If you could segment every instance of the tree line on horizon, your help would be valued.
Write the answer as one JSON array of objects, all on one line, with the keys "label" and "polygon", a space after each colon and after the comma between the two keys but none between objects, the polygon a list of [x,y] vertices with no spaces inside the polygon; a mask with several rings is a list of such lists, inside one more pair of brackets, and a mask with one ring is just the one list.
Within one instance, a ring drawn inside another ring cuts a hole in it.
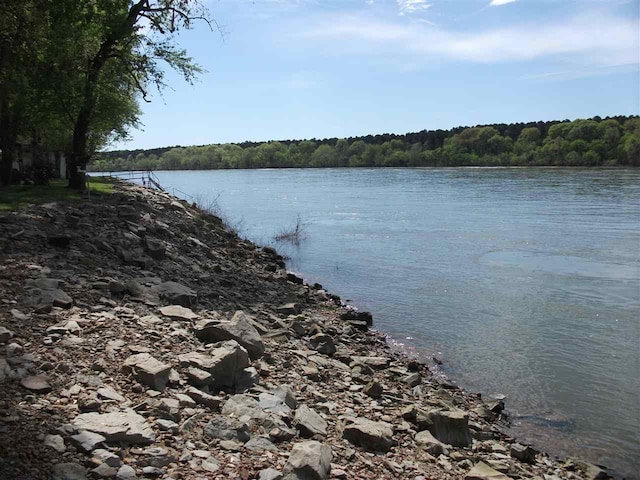
[{"label": "tree line on horizon", "polygon": [[223,169],[362,167],[448,167],[471,166],[568,166],[583,167],[606,166],[640,166],[640,116],[618,116],[614,117],[542,122],[488,125],[473,127],[460,127],[449,130],[425,130],[417,133],[372,135],[362,137],[254,142],[183,147],[179,146],[144,150],[106,152],[99,154],[89,167],[94,171],[148,170],[190,170]]}]

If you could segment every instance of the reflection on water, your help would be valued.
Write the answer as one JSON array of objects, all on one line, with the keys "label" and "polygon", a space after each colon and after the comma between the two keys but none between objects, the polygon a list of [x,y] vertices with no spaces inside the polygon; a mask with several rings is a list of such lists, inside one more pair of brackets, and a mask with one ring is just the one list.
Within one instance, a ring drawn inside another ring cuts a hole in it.
[{"label": "reflection on water", "polygon": [[299,246],[279,245],[280,251],[291,258],[287,266],[374,314],[375,325],[406,346],[429,357],[434,353],[444,360],[443,371],[465,387],[488,394],[505,393],[508,408],[516,417],[515,432],[555,452],[576,454],[613,467],[632,478],[638,470],[639,442],[640,258],[640,172],[631,170],[493,169],[325,169],[159,173],[162,184],[193,194],[204,194],[216,199],[229,217],[244,220],[249,238],[270,244],[275,233],[295,223],[298,214],[307,225],[307,240]]}]

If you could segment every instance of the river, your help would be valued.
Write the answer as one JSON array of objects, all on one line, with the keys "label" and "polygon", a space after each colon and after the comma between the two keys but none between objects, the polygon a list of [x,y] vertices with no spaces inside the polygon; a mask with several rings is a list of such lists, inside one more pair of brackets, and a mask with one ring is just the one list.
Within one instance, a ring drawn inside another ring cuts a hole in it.
[{"label": "river", "polygon": [[[240,233],[258,243],[275,245],[288,259],[288,268],[300,273],[308,282],[318,282],[356,306],[373,313],[375,325],[401,347],[426,359],[435,355],[443,361],[440,371],[464,388],[488,395],[503,394],[513,419],[513,433],[554,454],[572,454],[606,465],[629,478],[638,478],[640,451],[640,170],[510,169],[467,168],[463,169],[312,169],[156,172],[163,187],[199,197],[200,204],[215,200],[224,215],[240,228]],[[306,238],[298,245],[274,242],[274,234],[294,227],[299,216]]]}]

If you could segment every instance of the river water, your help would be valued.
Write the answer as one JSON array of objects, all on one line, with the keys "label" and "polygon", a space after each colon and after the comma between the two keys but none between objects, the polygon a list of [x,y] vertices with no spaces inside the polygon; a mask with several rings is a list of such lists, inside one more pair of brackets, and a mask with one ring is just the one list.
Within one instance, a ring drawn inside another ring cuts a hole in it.
[{"label": "river water", "polygon": [[[605,465],[630,478],[638,478],[640,451],[640,170],[502,169],[319,169],[158,172],[162,186],[216,201],[224,214],[240,227],[244,236],[260,243],[274,245],[289,258],[288,267],[374,315],[375,327],[415,354],[443,359],[442,372],[462,387],[488,395],[505,394],[507,407],[514,419],[513,433],[555,454],[574,454]],[[299,215],[307,237],[298,246],[273,242],[274,235],[295,225]]]}]

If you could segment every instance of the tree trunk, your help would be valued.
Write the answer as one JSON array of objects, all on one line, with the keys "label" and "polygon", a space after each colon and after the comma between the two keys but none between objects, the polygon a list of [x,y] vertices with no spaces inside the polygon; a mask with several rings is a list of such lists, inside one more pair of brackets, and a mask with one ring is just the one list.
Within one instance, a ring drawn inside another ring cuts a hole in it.
[{"label": "tree trunk", "polygon": [[12,181],[12,175],[13,163],[15,159],[15,146],[17,138],[11,120],[7,102],[3,101],[0,107],[0,149],[2,152],[0,162],[0,185],[9,185]]}]

